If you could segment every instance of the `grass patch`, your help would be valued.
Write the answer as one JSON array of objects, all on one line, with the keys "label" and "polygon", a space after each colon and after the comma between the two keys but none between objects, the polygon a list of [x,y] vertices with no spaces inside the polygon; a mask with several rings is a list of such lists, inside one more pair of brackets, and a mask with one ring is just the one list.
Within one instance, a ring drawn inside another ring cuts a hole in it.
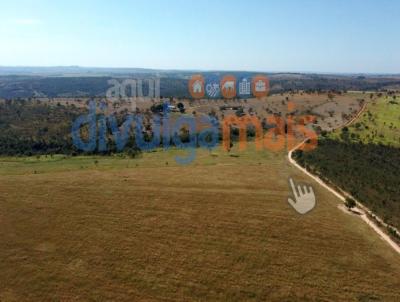
[{"label": "grass patch", "polygon": [[373,102],[368,103],[366,109],[359,119],[356,120],[351,126],[333,131],[328,137],[334,139],[343,141],[344,140],[348,141],[375,144],[381,144],[398,147],[400,146],[400,97],[395,99],[392,97],[382,97]]}]

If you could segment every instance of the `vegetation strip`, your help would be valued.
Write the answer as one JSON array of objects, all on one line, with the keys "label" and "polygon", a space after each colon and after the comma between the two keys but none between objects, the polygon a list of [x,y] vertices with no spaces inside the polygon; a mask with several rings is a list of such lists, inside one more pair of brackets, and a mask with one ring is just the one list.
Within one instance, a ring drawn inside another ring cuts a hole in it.
[{"label": "vegetation strip", "polygon": [[[361,213],[360,218],[365,222],[385,241],[398,253],[400,254],[400,246],[390,238],[390,236],[385,233],[370,219],[368,217],[367,213],[373,216],[382,225],[387,228],[392,227],[387,224],[380,218],[374,214],[366,207],[357,200],[358,211],[362,212]],[[308,141],[306,140],[297,145],[296,147],[289,151],[288,156],[289,162],[301,171],[310,177],[323,187],[332,193],[337,197],[344,202],[346,202],[346,198],[350,197],[351,195],[341,190],[342,194],[338,192],[318,177],[314,175],[298,164],[292,157],[293,152],[297,150],[304,144]],[[395,233],[399,234],[399,230],[395,229]]]}]

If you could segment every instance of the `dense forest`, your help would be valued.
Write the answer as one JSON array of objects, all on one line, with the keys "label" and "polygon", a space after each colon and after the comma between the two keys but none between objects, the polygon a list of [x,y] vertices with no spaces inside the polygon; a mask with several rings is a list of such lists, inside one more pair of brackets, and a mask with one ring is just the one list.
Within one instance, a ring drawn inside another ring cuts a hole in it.
[{"label": "dense forest", "polygon": [[[141,152],[136,141],[137,129],[135,120],[127,128],[125,124],[128,118],[128,113],[127,109],[111,115],[106,115],[100,111],[100,99],[95,100],[99,104],[95,119],[94,142],[94,148],[89,151],[84,151],[73,143],[72,131],[74,122],[80,117],[87,117],[89,112],[88,107],[78,107],[67,102],[66,105],[59,103],[36,100],[17,99],[0,102],[0,156],[25,156],[55,154],[75,155],[82,154],[97,154],[106,155],[123,152],[133,157]],[[202,137],[205,142],[209,143],[213,142],[213,135],[209,133],[204,134],[205,129],[197,129],[198,133],[192,133],[183,125],[178,132],[170,133],[170,146],[183,143],[188,143],[196,138],[196,147],[200,147],[199,138]],[[152,120],[154,112],[162,116],[163,104],[159,103],[148,110],[135,109],[142,117],[141,135],[144,142],[151,142],[153,138]],[[89,126],[86,121],[78,130],[81,138],[84,143],[89,141]],[[128,129],[128,136],[121,149],[116,142],[116,137],[121,136],[115,131],[124,131]],[[101,120],[105,122],[105,139],[104,148],[100,148],[100,138]],[[240,133],[237,126],[232,126],[231,137],[231,143],[239,140]],[[247,136],[249,140],[253,140],[256,132],[254,126],[247,126]],[[213,145],[222,140],[222,135],[220,130],[216,135]],[[185,114],[184,106],[181,102],[177,106],[181,111],[175,114]],[[263,121],[262,125],[265,130],[275,127]],[[163,136],[159,140],[155,139],[156,147],[163,145]],[[219,122],[215,120],[214,128],[220,128]],[[236,115],[241,116],[244,112],[237,110]],[[175,121],[172,117],[170,122]]]},{"label": "dense forest", "polygon": [[296,151],[293,155],[300,165],[304,167],[321,178],[330,182],[338,186],[349,193],[362,202],[386,222],[398,228],[400,227],[400,189],[399,182],[400,160],[400,149],[379,144],[368,144],[356,143],[349,141],[341,141],[328,138],[322,138],[319,142],[318,148],[310,152]]},{"label": "dense forest", "polygon": [[[60,104],[54,105],[45,102],[37,101],[29,101],[22,99],[8,100],[0,104],[0,155],[13,156],[23,156],[61,154],[69,155],[86,154],[101,154],[106,155],[117,151],[111,132],[107,132],[107,150],[101,151],[96,150],[89,152],[85,152],[76,148],[73,143],[71,132],[73,123],[79,116],[88,114],[87,109],[79,108],[73,105],[69,105],[65,106]],[[126,144],[124,149],[119,151],[124,152],[133,157],[141,151],[135,146],[133,133]],[[82,126],[80,133],[83,140],[87,140],[87,126]],[[123,121],[123,115],[115,115],[118,125],[121,125]]]},{"label": "dense forest", "polygon": [[[51,104],[44,101],[17,99],[0,102],[0,155],[7,156],[25,156],[40,155],[63,154],[67,155],[92,154],[108,155],[114,153],[125,153],[133,158],[141,152],[136,141],[137,128],[134,121],[126,128],[127,115],[125,111],[106,116],[98,111],[95,118],[94,139],[94,149],[84,151],[73,143],[72,131],[74,122],[80,117],[87,117],[89,112],[87,108],[79,108],[74,105]],[[139,112],[142,116],[141,134],[143,142],[151,142],[153,138],[152,120],[154,115],[147,109],[146,112]],[[201,132],[193,134],[183,127],[171,137],[170,146],[176,142],[187,143],[194,135],[199,136]],[[84,143],[89,141],[89,124],[85,121],[78,129],[80,137]],[[121,148],[116,141],[116,136],[121,136],[113,131],[123,131],[128,128],[128,135]],[[101,120],[105,122],[105,130],[104,148],[100,148],[100,138]],[[238,140],[239,131],[232,131],[232,140]],[[249,129],[249,136],[254,138],[254,130]],[[162,146],[162,138],[159,139],[158,143],[155,147]],[[212,139],[207,137],[207,141]]]},{"label": "dense forest", "polygon": [[[108,82],[114,78],[110,77],[55,77],[31,76],[0,76],[0,98],[7,99],[45,97],[53,98],[58,97],[104,97],[108,89],[113,86]],[[187,90],[187,81],[175,78],[162,78],[160,81],[160,94],[166,96],[183,97],[187,97],[189,94]],[[143,92],[144,96],[148,96],[148,84],[143,80]],[[121,81],[124,79],[117,79]]]},{"label": "dense forest", "polygon": [[0,104],[0,155],[24,155],[47,154],[63,153],[64,154],[70,154],[74,151],[70,135],[72,121],[84,112],[73,106],[51,106],[47,104],[39,102],[30,102],[20,99],[12,101],[10,100]]}]

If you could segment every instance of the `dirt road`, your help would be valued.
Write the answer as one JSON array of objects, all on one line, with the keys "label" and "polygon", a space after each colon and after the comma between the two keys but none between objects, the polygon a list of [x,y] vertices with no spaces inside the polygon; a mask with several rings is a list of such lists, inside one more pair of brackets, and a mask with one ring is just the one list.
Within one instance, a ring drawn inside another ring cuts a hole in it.
[{"label": "dirt road", "polygon": [[[367,211],[371,213],[366,207],[361,204],[362,203],[357,202],[358,207],[357,211],[361,213],[361,215],[355,215],[362,219],[366,223],[385,241],[398,253],[400,254],[400,246],[398,245],[384,232],[381,229],[375,222],[370,219],[366,213]],[[294,148],[288,152],[288,158],[289,162],[305,174],[310,177],[323,187],[339,198],[341,200],[344,202],[346,199],[346,197],[328,185],[322,180],[318,177],[312,174],[298,164],[292,157],[293,152],[302,146],[306,141],[305,140]],[[387,225],[377,217],[381,224],[382,223],[385,228]]]}]

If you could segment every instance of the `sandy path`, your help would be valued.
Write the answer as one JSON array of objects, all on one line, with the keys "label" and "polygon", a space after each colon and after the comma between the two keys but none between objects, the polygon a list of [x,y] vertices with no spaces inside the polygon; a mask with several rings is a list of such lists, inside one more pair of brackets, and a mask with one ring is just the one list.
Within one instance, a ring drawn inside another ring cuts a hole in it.
[{"label": "sandy path", "polygon": [[[360,215],[354,215],[359,217],[366,223],[386,242],[398,253],[400,254],[400,246],[395,243],[386,233],[382,231],[380,227],[375,223],[367,216],[366,212],[373,213],[364,206],[361,203],[357,202],[358,208],[355,209],[362,214]],[[346,198],[344,195],[338,192],[334,189],[328,185],[322,180],[318,177],[312,174],[298,164],[292,157],[292,153],[304,144],[308,140],[305,140],[294,148],[288,152],[288,158],[289,162],[305,174],[312,178],[315,181],[323,187],[332,193],[341,200],[345,202]],[[386,227],[387,226],[379,217],[375,218]],[[355,120],[353,118],[351,122]]]},{"label": "sandy path", "polygon": [[348,126],[349,126],[363,114],[367,106],[367,102],[364,102],[361,109],[359,111],[350,121],[346,123],[343,127]]}]

